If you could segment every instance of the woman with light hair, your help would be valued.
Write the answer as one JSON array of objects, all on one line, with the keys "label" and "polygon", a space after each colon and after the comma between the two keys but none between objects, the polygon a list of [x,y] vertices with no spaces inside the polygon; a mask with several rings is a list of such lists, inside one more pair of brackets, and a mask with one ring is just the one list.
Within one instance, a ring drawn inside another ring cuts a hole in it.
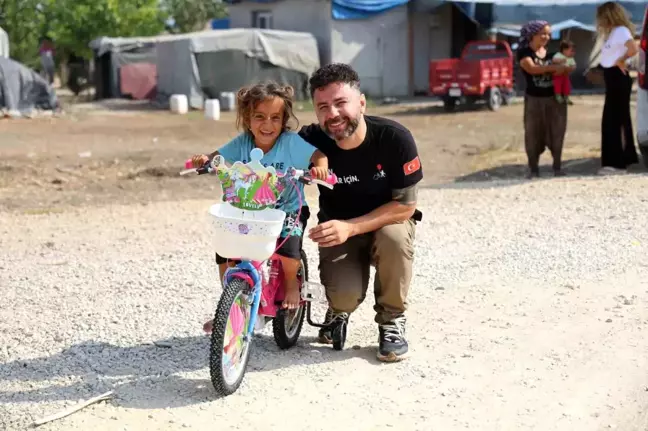
[{"label": "woman with light hair", "polygon": [[602,68],[605,85],[605,100],[602,117],[601,129],[601,174],[623,171],[630,165],[638,163],[638,156],[635,148],[630,109],[630,101],[632,85],[632,80],[628,72],[628,61],[637,54],[638,50],[634,38],[635,28],[623,7],[617,3],[610,1],[598,6],[596,14],[596,19],[599,36],[603,38],[603,44],[600,56],[600,64]]}]

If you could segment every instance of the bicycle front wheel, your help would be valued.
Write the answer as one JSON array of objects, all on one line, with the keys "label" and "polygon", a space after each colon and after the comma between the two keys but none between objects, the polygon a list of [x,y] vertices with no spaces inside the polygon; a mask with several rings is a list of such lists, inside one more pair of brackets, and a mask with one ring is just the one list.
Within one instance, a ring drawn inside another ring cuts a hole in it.
[{"label": "bicycle front wheel", "polygon": [[251,299],[247,293],[249,286],[243,279],[233,279],[225,286],[216,311],[212,330],[210,352],[210,373],[213,386],[220,395],[226,396],[235,392],[243,380],[250,354],[251,340],[246,337],[251,315]]}]

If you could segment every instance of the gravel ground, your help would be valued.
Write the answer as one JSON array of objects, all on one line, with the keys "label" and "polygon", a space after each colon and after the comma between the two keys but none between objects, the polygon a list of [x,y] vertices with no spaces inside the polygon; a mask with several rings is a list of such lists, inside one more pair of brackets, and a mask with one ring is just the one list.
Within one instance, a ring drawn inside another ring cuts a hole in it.
[{"label": "gravel ground", "polygon": [[[648,425],[648,378],[646,374],[648,315],[648,259],[648,205],[645,174],[602,178],[587,177],[518,182],[461,183],[422,190],[421,199],[425,219],[417,233],[417,254],[410,303],[408,331],[412,357],[399,364],[379,364],[375,359],[377,330],[372,321],[372,295],[352,317],[346,350],[339,352],[315,343],[315,329],[306,326],[299,345],[287,352],[279,351],[269,335],[257,338],[246,379],[237,394],[217,400],[208,379],[208,338],[201,334],[201,323],[212,313],[219,293],[209,243],[204,232],[208,200],[164,201],[140,205],[82,207],[35,214],[16,211],[0,212],[0,283],[3,293],[0,327],[0,429],[23,429],[34,420],[113,388],[117,397],[40,428],[46,430],[201,429],[264,429],[445,430],[644,430]],[[316,251],[308,239],[305,246],[314,268]],[[156,341],[170,342],[171,348],[155,347]]]}]

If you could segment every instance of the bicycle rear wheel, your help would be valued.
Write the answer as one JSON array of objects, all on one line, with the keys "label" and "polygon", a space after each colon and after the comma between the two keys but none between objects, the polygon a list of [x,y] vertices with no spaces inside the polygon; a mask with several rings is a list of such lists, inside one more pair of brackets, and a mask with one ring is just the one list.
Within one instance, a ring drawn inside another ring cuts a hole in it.
[{"label": "bicycle rear wheel", "polygon": [[234,278],[224,288],[216,310],[211,338],[210,355],[210,374],[212,383],[216,391],[221,395],[226,396],[236,392],[244,377],[250,353],[251,339],[246,339],[247,329],[249,325],[251,314],[251,302],[252,298],[248,298],[247,292],[250,287],[244,280]]}]

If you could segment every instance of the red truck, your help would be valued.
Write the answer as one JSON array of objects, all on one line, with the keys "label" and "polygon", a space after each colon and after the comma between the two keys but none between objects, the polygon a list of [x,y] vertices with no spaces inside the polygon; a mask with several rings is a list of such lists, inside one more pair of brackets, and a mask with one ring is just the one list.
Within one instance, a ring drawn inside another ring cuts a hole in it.
[{"label": "red truck", "polygon": [[481,100],[485,101],[490,109],[495,111],[502,105],[508,104],[513,92],[513,70],[514,64],[513,53],[508,43],[504,41],[474,41],[468,43],[464,48],[460,58],[434,60],[430,62],[429,71],[429,86],[430,94],[442,98],[446,111],[453,111],[460,101],[472,104]]}]

